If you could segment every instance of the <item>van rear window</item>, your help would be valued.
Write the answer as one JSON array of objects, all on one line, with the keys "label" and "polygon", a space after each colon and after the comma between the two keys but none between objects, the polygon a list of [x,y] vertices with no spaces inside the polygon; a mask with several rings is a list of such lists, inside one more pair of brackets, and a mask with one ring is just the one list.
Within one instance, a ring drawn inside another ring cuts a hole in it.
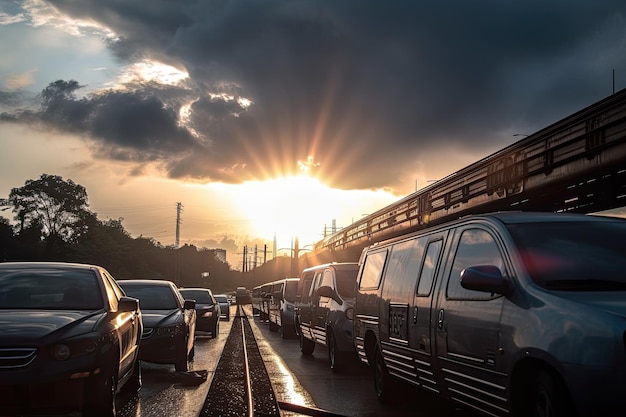
[{"label": "van rear window", "polygon": [[626,243],[626,221],[618,221],[613,222],[607,221],[536,223],[512,224],[507,226],[516,244],[521,258],[530,276],[538,285],[551,290],[582,291],[626,291]]}]

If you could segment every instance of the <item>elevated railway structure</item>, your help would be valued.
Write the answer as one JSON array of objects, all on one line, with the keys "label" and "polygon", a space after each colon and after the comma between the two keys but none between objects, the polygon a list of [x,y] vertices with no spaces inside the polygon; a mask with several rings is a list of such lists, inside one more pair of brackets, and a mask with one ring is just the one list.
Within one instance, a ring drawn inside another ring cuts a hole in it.
[{"label": "elevated railway structure", "polygon": [[509,210],[593,213],[626,206],[626,88],[591,105],[424,188],[352,224],[316,243],[312,252],[305,255],[305,264],[334,261],[357,261],[364,247],[376,242],[470,214]]}]

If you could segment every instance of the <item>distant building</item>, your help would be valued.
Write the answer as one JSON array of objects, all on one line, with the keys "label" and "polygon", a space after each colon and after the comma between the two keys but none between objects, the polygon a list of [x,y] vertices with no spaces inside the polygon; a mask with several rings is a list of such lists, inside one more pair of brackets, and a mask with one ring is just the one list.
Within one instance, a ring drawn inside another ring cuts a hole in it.
[{"label": "distant building", "polygon": [[215,253],[215,258],[225,263],[226,261],[227,263],[227,251],[224,249],[214,249]]}]

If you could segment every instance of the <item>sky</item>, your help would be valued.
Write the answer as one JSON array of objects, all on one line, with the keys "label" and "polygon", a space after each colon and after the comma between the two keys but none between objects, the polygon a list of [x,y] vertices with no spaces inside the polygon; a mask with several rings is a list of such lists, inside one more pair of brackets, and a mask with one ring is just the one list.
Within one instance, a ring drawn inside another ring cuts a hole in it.
[{"label": "sky", "polygon": [[335,228],[341,228],[520,139],[626,87],[626,3],[622,0],[493,1],[323,0],[0,0],[0,198],[42,174],[57,175],[86,187],[90,208],[102,219],[119,219],[132,236],[150,237],[164,245],[176,244],[176,221],[180,218],[179,243],[227,250],[231,266],[241,269],[243,246],[269,249],[267,257],[289,255],[296,237],[304,250]]}]

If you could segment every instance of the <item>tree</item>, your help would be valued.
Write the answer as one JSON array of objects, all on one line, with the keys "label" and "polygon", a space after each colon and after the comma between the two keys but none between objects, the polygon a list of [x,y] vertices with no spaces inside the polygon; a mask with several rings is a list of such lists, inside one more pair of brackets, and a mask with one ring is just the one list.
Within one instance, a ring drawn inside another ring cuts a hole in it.
[{"label": "tree", "polygon": [[67,243],[74,243],[86,232],[90,220],[95,216],[88,208],[87,193],[84,187],[69,180],[65,181],[61,176],[42,174],[38,180],[27,180],[24,186],[20,188],[13,188],[9,195],[8,201],[12,204],[15,215],[14,219],[18,222],[16,226],[18,234],[26,229],[38,226],[41,238],[51,245],[62,242]]}]

